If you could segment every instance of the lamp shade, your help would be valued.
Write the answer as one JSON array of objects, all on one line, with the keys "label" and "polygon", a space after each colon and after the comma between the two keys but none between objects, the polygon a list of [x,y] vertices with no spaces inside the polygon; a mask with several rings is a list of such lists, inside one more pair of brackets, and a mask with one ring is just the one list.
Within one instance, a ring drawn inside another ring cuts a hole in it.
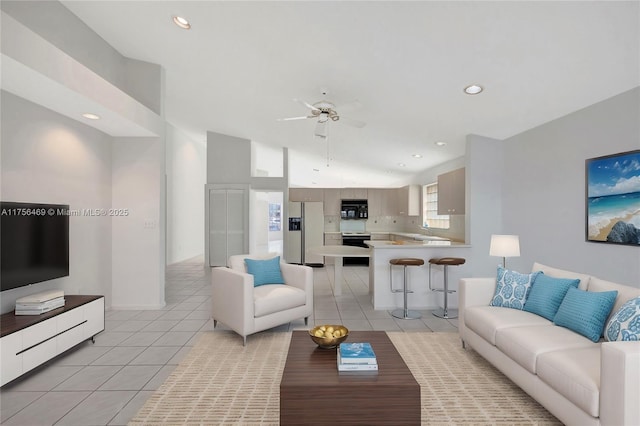
[{"label": "lamp shade", "polygon": [[509,257],[516,257],[520,256],[519,236],[515,235],[491,235],[490,252],[490,256]]}]

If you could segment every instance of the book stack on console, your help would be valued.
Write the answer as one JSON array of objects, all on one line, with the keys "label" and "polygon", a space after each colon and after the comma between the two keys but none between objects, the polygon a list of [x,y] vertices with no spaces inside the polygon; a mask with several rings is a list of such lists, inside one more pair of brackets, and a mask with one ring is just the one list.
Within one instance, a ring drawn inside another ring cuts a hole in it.
[{"label": "book stack on console", "polygon": [[64,292],[61,290],[53,290],[24,297],[16,300],[15,311],[15,315],[39,315],[64,306],[65,305]]},{"label": "book stack on console", "polygon": [[337,353],[337,361],[338,371],[378,371],[378,365],[376,357],[371,344],[366,342],[364,343],[340,343]]}]

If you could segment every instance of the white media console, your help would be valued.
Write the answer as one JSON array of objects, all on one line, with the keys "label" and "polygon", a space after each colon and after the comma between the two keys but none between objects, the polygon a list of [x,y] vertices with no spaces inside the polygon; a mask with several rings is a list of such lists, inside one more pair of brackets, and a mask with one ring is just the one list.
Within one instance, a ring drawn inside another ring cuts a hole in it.
[{"label": "white media console", "polygon": [[17,316],[12,312],[4,314],[0,317],[1,334],[0,339],[0,386],[7,383],[80,343],[93,337],[104,329],[104,296],[69,295],[65,297],[65,306],[40,315],[24,316]]}]

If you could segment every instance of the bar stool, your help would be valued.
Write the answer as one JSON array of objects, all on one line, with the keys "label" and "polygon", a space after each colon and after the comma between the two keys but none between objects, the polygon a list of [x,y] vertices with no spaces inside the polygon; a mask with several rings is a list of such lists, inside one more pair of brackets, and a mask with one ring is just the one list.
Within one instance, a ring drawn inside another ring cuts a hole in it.
[{"label": "bar stool", "polygon": [[[416,258],[399,258],[389,260],[390,266],[390,282],[391,292],[395,293],[404,292],[404,300],[403,309],[396,309],[391,312],[391,316],[401,319],[417,319],[421,318],[421,314],[415,311],[411,311],[408,309],[407,298],[408,293],[413,293],[413,291],[409,290],[407,284],[407,279],[406,270],[407,266],[420,266],[424,265],[424,260]],[[392,266],[403,266],[403,278],[404,278],[402,290],[397,290],[393,288],[392,271]]]},{"label": "bar stool", "polygon": [[[448,285],[448,267],[461,265],[465,263],[467,259],[452,257],[447,258],[433,258],[429,260],[429,287],[431,291],[438,291],[444,293],[444,308],[434,311],[432,315],[442,318],[449,319],[458,318],[458,309],[448,309],[448,294],[456,292],[453,290],[449,290]],[[442,265],[444,268],[444,288],[440,289],[434,289],[431,285],[431,265]]]}]

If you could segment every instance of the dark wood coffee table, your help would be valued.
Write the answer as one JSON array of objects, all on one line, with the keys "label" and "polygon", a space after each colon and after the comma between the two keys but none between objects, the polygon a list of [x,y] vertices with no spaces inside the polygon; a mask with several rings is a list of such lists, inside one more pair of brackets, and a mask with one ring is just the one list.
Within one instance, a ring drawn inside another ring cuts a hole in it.
[{"label": "dark wood coffee table", "polygon": [[338,372],[336,361],[336,350],[319,349],[305,331],[293,331],[292,337],[280,387],[280,424],[286,425],[336,424],[341,425],[419,425],[421,420],[420,393],[419,385],[384,331],[360,331],[350,332],[347,342],[370,342],[377,357],[379,372]]}]

